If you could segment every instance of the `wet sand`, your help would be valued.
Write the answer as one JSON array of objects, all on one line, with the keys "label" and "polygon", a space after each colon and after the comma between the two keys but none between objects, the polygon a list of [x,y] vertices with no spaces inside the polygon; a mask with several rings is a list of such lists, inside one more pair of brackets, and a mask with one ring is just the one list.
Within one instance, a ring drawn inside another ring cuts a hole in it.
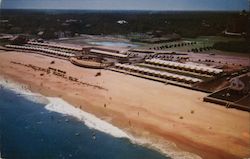
[{"label": "wet sand", "polygon": [[[111,123],[139,139],[146,140],[160,146],[167,151],[175,152],[177,154],[184,154],[183,151],[191,152],[207,159],[215,158],[223,158],[227,159],[234,158],[242,158],[250,156],[250,113],[234,109],[227,109],[224,107],[209,103],[204,103],[202,98],[208,94],[174,86],[168,85],[106,70],[94,70],[78,67],[73,65],[68,61],[53,58],[35,54],[11,52],[7,52],[0,50],[0,75],[29,86],[32,91],[41,93],[46,96],[55,96],[60,97],[72,104]],[[11,61],[19,62],[25,64],[30,64],[44,68],[52,67],[66,71],[67,76],[77,77],[80,81],[91,85],[84,85],[50,74],[41,75],[42,71],[35,71],[31,68],[11,63]],[[101,72],[101,76],[96,76],[97,72]],[[176,143],[176,147],[168,143]],[[100,89],[93,86],[99,86],[104,89]],[[51,61],[55,61],[55,64],[50,64]]]}]

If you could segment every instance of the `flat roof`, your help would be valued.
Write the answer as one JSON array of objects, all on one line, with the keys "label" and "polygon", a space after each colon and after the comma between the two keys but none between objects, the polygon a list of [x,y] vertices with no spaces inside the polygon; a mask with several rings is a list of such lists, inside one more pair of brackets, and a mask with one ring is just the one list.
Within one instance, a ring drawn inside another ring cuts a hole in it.
[{"label": "flat roof", "polygon": [[213,73],[218,74],[223,72],[223,70],[221,69],[212,68],[207,66],[200,66],[192,64],[187,64],[176,62],[163,60],[157,59],[148,59],[150,60],[146,60],[146,62],[154,63],[156,64],[160,64],[168,66],[173,66],[181,68],[185,68],[189,69],[194,70],[205,72]]},{"label": "flat roof", "polygon": [[174,78],[183,80],[187,81],[198,82],[202,82],[202,80],[197,78],[190,77],[176,74],[166,72],[154,70],[148,68],[144,68],[137,66],[130,65],[117,63],[117,64],[114,65],[116,66],[126,68],[127,68],[139,71],[150,73],[152,73],[156,75],[160,75]]},{"label": "flat roof", "polygon": [[33,50],[38,51],[43,51],[48,53],[61,55],[65,56],[69,56],[70,57],[75,56],[74,54],[60,51],[53,50],[44,48],[40,48],[36,47],[28,46],[12,45],[6,45],[6,47],[14,48],[19,49]]},{"label": "flat roof", "polygon": [[94,53],[107,55],[119,57],[123,58],[127,58],[129,56],[122,54],[116,53],[105,51],[95,49],[91,49],[90,52]]},{"label": "flat roof", "polygon": [[78,51],[82,51],[82,48],[79,47],[75,47],[67,46],[60,44],[61,45],[57,44],[46,43],[34,42],[28,42],[28,44],[34,45],[47,46],[60,48],[65,49],[74,50]]}]

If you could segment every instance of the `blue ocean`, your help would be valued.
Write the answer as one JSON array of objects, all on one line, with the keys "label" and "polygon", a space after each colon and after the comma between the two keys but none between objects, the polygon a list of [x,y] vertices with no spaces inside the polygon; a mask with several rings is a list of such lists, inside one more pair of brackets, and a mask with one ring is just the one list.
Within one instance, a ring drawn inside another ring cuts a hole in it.
[{"label": "blue ocean", "polygon": [[1,87],[0,92],[0,158],[5,159],[164,159],[168,158],[156,151],[131,143],[128,139],[122,138],[116,138],[110,135],[90,128],[83,124],[85,123],[75,118],[47,110],[44,104],[33,102],[13,91]]}]

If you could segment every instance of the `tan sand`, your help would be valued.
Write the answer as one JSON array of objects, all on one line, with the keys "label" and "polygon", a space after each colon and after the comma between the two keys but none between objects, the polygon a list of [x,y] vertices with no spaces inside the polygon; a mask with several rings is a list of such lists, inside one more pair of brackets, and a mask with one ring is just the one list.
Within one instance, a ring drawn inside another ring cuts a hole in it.
[{"label": "tan sand", "polygon": [[[73,65],[68,61],[43,56],[34,54],[0,51],[0,75],[30,86],[31,90],[47,96],[57,96],[62,98],[72,104],[105,120],[139,138],[147,139],[154,143],[162,146],[166,149],[170,149],[166,143],[169,141],[176,143],[178,147],[174,150],[179,151],[183,150],[197,154],[203,158],[211,159],[214,158],[226,158],[224,159],[250,157],[250,113],[234,109],[227,109],[221,106],[209,103],[204,103],[203,98],[207,94],[174,86],[168,85],[106,70],[101,71],[101,76],[95,76],[100,70],[94,70],[78,67]],[[33,70],[27,67],[14,64],[10,61],[14,61],[26,64],[32,64],[44,68],[51,67],[60,69],[66,71],[69,76],[76,77],[81,81],[91,84],[100,86],[106,89],[99,89],[91,86],[81,85],[71,81],[49,74],[39,75],[43,72]],[[55,64],[49,64],[54,59]]]}]

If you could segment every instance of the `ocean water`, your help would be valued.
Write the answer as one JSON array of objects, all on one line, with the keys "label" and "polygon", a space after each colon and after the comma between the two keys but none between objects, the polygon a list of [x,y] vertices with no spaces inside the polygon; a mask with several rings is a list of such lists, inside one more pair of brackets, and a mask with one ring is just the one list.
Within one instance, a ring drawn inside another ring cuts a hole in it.
[{"label": "ocean water", "polygon": [[105,133],[88,127],[81,121],[74,117],[51,111],[45,108],[45,104],[43,104],[32,101],[13,91],[0,87],[0,154],[1,154],[0,158],[5,159],[75,159],[166,159],[167,157],[153,150],[131,143],[127,138],[117,138]]}]

